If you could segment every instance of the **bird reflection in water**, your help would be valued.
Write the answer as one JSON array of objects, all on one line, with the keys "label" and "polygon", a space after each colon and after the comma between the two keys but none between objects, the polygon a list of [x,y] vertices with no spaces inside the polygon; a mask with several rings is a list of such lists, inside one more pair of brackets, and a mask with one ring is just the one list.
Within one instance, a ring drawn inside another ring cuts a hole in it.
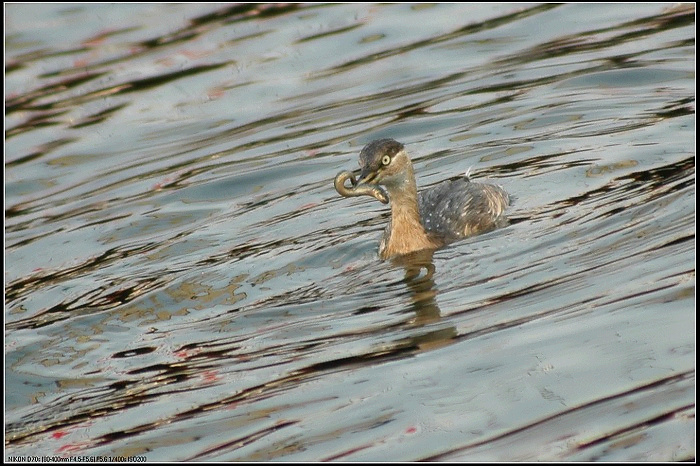
[{"label": "bird reflection in water", "polygon": [[[393,265],[404,267],[405,273],[403,281],[410,291],[411,304],[410,309],[415,316],[409,321],[409,325],[416,328],[439,322],[441,317],[441,312],[436,299],[438,291],[434,279],[435,267],[433,263],[433,250],[426,249],[404,255],[396,256],[390,259]],[[458,334],[456,328],[452,325],[441,327],[431,325],[427,332],[411,335],[404,343],[420,351],[431,350],[451,344]]]}]

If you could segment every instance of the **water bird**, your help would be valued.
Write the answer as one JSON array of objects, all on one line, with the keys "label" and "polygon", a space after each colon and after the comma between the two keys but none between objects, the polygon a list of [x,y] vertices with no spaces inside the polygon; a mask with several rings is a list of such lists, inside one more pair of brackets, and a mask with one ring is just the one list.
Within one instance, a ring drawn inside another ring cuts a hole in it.
[{"label": "water bird", "polygon": [[[499,186],[471,181],[469,172],[457,179],[444,181],[432,187],[418,192],[412,162],[403,145],[393,139],[381,139],[370,142],[361,150],[359,157],[360,170],[359,177],[348,171],[339,172],[334,181],[336,191],[344,197],[371,196],[385,204],[390,202],[391,218],[380,241],[379,254],[381,260],[425,250],[434,250],[454,241],[482,233],[507,224],[504,212],[510,203],[510,196]],[[352,186],[345,186],[348,179]]]}]

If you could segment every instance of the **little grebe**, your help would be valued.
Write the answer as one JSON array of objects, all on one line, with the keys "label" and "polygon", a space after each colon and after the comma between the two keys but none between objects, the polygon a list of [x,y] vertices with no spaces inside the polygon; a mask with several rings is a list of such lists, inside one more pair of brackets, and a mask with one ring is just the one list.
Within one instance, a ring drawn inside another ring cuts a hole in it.
[{"label": "little grebe", "polygon": [[[350,172],[340,172],[335,179],[335,189],[345,197],[366,195],[374,197],[385,204],[391,201],[391,219],[385,230],[379,249],[379,254],[382,259],[428,249],[436,249],[450,242],[490,230],[508,223],[503,214],[510,201],[508,194],[501,188],[495,185],[471,182],[468,175],[459,179],[446,181],[418,193],[412,163],[402,144],[392,139],[380,139],[367,144],[360,153],[361,172],[358,179]],[[351,179],[352,187],[346,187],[344,182]]]}]

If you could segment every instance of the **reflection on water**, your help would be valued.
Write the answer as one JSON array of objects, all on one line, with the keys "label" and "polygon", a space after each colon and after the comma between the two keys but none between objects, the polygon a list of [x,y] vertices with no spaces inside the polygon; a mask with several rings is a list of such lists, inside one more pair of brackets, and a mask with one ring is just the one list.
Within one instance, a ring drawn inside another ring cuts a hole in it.
[{"label": "reflection on water", "polygon": [[[141,455],[150,461],[197,460],[373,461],[390,460],[681,460],[694,458],[695,156],[695,5],[233,5],[54,5],[8,4],[6,25],[5,294],[6,455]],[[335,173],[352,166],[363,143],[382,137],[396,138],[412,148],[419,189],[472,170],[473,177],[494,179],[515,197],[508,226],[427,254],[379,262],[375,252],[389,209],[369,198],[340,198],[332,186]]]}]

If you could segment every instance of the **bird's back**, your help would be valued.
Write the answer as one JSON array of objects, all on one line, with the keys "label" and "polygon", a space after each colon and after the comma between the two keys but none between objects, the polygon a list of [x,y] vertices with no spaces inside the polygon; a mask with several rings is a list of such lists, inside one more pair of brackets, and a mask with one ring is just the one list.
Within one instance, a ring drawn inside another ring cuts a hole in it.
[{"label": "bird's back", "polygon": [[445,243],[481,233],[496,228],[506,222],[503,212],[510,203],[509,195],[501,188],[492,184],[477,183],[470,181],[468,176],[454,180],[447,180],[433,187],[418,192],[418,200],[421,222],[427,233],[438,238]]}]

